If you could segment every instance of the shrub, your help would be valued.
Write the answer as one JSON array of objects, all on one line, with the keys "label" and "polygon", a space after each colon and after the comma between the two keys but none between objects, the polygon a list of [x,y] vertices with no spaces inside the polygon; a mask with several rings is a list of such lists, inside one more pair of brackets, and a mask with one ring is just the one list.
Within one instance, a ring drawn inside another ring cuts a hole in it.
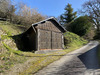
[{"label": "shrub", "polygon": [[69,25],[69,27],[70,31],[80,36],[83,36],[87,34],[91,28],[92,24],[89,20],[91,19],[87,16],[82,16],[78,18]]},{"label": "shrub", "polygon": [[81,37],[75,34],[70,32],[66,32],[65,34],[64,32],[64,38],[65,48],[74,47],[81,46],[87,43],[88,42]]}]

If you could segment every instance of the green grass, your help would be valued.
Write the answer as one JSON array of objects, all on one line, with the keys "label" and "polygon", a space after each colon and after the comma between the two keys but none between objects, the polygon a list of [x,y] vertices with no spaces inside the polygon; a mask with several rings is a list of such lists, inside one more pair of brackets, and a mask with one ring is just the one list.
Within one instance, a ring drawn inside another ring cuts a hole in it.
[{"label": "green grass", "polygon": [[10,34],[11,35],[15,35],[19,34],[23,32],[24,31],[20,29],[20,26],[25,27],[22,25],[18,25],[10,23],[6,21],[0,21],[0,28],[2,28],[4,32],[5,32],[9,35]]},{"label": "green grass", "polygon": [[[6,71],[7,70],[8,70],[16,64],[20,63],[24,63],[27,59],[27,57],[19,55],[20,53],[21,55],[21,51],[19,50],[14,50],[13,47],[18,48],[16,47],[18,46],[14,45],[14,41],[12,37],[10,36],[16,35],[23,32],[19,27],[19,25],[17,25],[10,23],[6,21],[0,21],[0,28],[3,32],[4,33],[0,35],[1,39],[0,44],[0,50],[4,49],[3,50],[2,54],[1,52],[0,55],[0,64],[1,62],[0,67],[0,73],[2,73]],[[5,41],[9,41],[10,39],[11,43],[10,44]]]},{"label": "green grass", "polygon": [[[37,57],[35,56],[37,56],[38,61],[37,59],[37,61],[33,61],[31,62],[31,66],[22,72],[18,74],[21,75],[32,75],[43,68],[44,67],[53,62],[59,59],[66,54],[73,51],[74,50],[79,48],[80,47],[76,47],[74,48],[70,48],[65,50],[54,52],[55,53],[50,53],[42,55],[33,55],[33,56]],[[40,56],[40,57],[39,58],[39,56]],[[31,55],[31,56],[32,56],[32,55]]]},{"label": "green grass", "polygon": [[65,34],[64,32],[65,40],[65,48],[74,47],[85,45],[85,44],[89,42],[85,40],[81,37],[75,34],[70,32],[66,32]]},{"label": "green grass", "polygon": [[21,63],[23,63],[28,59],[23,56],[20,56],[15,54],[12,52],[7,51],[7,52],[2,54],[1,56],[0,54],[1,61],[4,63],[0,64],[0,71],[2,72],[6,72],[4,71],[8,70],[16,64]]},{"label": "green grass", "polygon": [[4,43],[3,42],[4,47],[10,52],[12,52],[19,55],[23,52],[19,50],[17,50],[17,51],[12,49]]}]

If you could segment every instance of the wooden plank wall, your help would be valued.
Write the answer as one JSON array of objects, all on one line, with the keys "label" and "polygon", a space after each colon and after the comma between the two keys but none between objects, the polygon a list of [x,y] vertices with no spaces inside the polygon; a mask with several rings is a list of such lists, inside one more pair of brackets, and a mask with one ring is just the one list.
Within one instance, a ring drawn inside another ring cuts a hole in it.
[{"label": "wooden plank wall", "polygon": [[58,32],[61,32],[57,26],[55,25],[54,24],[52,21],[47,21],[44,23],[40,24],[34,28],[47,30]]},{"label": "wooden plank wall", "polygon": [[45,23],[40,24],[35,27],[37,30],[38,28],[37,42],[38,47],[37,45],[38,48],[36,49],[41,50],[51,50],[58,49],[56,50],[60,49],[63,49],[63,44],[62,46],[63,42],[62,39],[63,39],[62,37],[62,33],[60,29],[55,25],[53,25],[55,24],[50,21],[46,21]]}]

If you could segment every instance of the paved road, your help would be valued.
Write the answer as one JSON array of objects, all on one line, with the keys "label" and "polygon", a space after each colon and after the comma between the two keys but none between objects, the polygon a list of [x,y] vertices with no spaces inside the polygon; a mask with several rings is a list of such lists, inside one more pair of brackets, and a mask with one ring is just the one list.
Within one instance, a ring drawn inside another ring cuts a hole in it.
[{"label": "paved road", "polygon": [[90,43],[83,47],[79,49],[67,54],[61,58],[61,59],[54,62],[49,65],[41,70],[35,74],[33,75],[100,75],[100,65],[98,65],[98,60],[96,60],[96,58],[97,54],[96,56],[97,47],[99,43],[96,41],[91,41]]}]

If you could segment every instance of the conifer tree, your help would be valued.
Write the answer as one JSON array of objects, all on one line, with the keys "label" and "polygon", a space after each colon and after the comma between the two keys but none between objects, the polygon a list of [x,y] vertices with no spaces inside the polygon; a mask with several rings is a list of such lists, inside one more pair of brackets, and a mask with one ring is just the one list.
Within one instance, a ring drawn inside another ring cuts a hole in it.
[{"label": "conifer tree", "polygon": [[69,4],[65,7],[65,10],[64,15],[63,13],[60,17],[60,21],[61,25],[63,25],[67,30],[67,27],[68,23],[72,22],[77,16],[76,17],[77,12],[73,12],[73,7],[72,9],[71,4],[67,3]]}]

